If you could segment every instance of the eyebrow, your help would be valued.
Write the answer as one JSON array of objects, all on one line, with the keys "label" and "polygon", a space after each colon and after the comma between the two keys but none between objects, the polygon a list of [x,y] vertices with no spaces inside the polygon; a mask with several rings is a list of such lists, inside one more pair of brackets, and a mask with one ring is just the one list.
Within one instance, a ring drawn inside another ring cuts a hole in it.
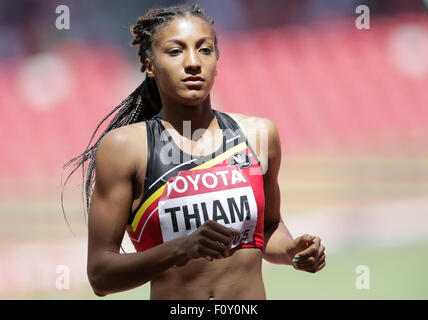
[{"label": "eyebrow", "polygon": [[[183,46],[185,46],[186,45],[184,41],[177,39],[171,39],[167,41],[164,43],[168,43],[171,42],[179,44]],[[197,41],[196,46],[198,46],[202,43],[207,40],[211,40],[212,41],[211,37],[208,37],[206,36],[201,38]]]}]

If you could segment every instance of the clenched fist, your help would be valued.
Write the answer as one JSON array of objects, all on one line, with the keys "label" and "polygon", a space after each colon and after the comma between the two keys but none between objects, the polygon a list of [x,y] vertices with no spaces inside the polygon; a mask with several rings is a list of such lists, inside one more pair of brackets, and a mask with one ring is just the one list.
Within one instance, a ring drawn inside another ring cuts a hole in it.
[{"label": "clenched fist", "polygon": [[321,244],[321,240],[319,237],[305,234],[293,240],[292,245],[286,250],[289,252],[290,258],[292,257],[291,263],[295,269],[310,272],[315,273],[321,270],[326,264],[325,260],[326,256],[324,252],[326,248]]},{"label": "clenched fist", "polygon": [[229,257],[231,254],[231,250],[232,242],[236,237],[239,238],[241,234],[238,230],[226,227],[212,220],[208,220],[191,234],[183,238],[181,245],[189,260],[203,257],[209,260],[225,258]]}]

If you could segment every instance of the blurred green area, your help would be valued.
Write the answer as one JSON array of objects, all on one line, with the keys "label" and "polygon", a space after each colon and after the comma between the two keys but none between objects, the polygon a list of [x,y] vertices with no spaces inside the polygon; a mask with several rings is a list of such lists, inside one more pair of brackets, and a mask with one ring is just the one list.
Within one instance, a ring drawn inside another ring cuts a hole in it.
[{"label": "blurred green area", "polygon": [[[287,270],[282,266],[274,266],[265,277],[268,299],[428,299],[428,276],[426,272],[426,265],[428,261],[428,243],[402,246],[385,248],[357,249],[330,255],[327,251],[326,267],[317,274]],[[356,282],[361,273],[356,274],[356,268],[362,265],[368,267],[370,289],[358,289]]]},{"label": "blurred green area", "polygon": [[[274,265],[270,264],[265,265],[263,270],[267,300],[317,299],[326,300],[370,299],[428,299],[428,275],[425,268],[428,263],[428,243],[422,243],[395,247],[363,249],[327,254],[327,264],[325,268],[316,274],[298,271],[289,266]],[[56,290],[30,293],[17,297],[21,299],[121,299],[140,299],[145,300],[149,299],[149,283],[141,287],[125,292],[110,295],[102,298],[94,295],[89,286],[60,291]],[[361,273],[356,274],[356,268],[361,265],[367,266],[369,270],[369,289],[357,289],[356,282]],[[0,297],[4,299],[8,297]]]}]

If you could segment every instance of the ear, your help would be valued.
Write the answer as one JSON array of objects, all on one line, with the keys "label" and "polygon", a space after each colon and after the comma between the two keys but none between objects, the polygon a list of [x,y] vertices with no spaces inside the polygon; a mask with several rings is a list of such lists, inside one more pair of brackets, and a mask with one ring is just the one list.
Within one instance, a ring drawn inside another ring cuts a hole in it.
[{"label": "ear", "polygon": [[148,58],[145,59],[146,72],[148,77],[153,78],[154,78],[155,74],[154,70],[154,66],[152,60]]}]

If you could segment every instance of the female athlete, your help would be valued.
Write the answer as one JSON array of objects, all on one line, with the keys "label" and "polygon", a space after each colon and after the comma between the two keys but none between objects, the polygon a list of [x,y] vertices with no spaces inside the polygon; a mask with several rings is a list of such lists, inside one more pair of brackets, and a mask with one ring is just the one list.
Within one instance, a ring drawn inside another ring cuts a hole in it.
[{"label": "female athlete", "polygon": [[[306,234],[293,239],[280,215],[280,195],[278,176],[281,160],[280,138],[275,124],[269,119],[219,111],[211,107],[210,94],[217,71],[216,67],[219,54],[213,22],[198,5],[152,9],[130,29],[134,38],[132,45],[139,47],[138,53],[145,79],[139,87],[104,119],[118,111],[96,143],[65,165],[75,162],[77,168],[90,159],[85,184],[86,207],[89,211],[88,228],[88,253],[87,270],[89,281],[96,295],[102,296],[135,288],[149,282],[151,286],[150,299],[266,299],[262,273],[262,258],[274,264],[292,265],[295,269],[314,273],[326,266],[324,248],[319,237]],[[126,231],[135,247],[136,253],[120,253],[120,247]],[[265,148],[257,141],[265,132],[267,144]]]}]

